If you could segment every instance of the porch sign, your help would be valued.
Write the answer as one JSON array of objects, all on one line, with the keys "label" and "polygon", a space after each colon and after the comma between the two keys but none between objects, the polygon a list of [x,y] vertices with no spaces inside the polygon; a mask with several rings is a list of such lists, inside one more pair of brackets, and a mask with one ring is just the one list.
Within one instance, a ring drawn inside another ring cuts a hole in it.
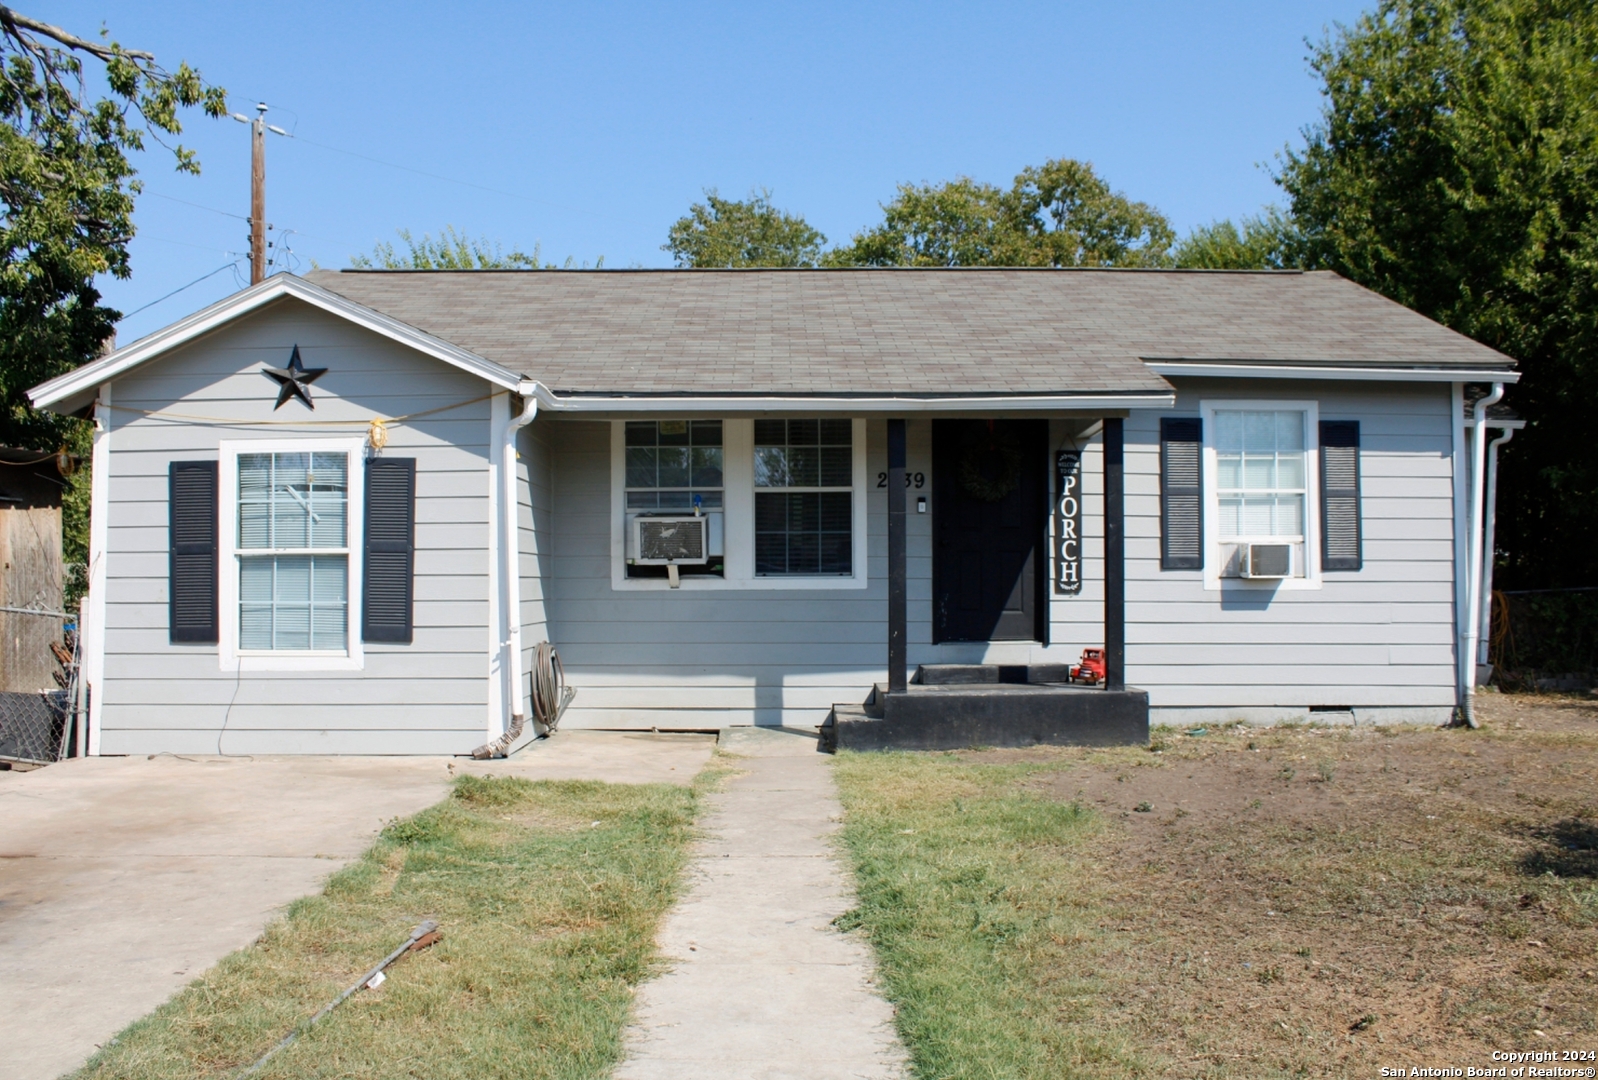
[{"label": "porch sign", "polygon": [[1058,451],[1056,461],[1058,484],[1055,510],[1056,524],[1056,540],[1054,590],[1057,595],[1079,595],[1081,590],[1081,453],[1077,451]]}]

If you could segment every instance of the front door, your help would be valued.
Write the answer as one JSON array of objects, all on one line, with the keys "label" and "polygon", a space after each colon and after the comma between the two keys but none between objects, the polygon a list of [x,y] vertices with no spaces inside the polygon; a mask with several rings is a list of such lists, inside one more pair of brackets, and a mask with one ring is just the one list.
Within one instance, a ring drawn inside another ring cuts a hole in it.
[{"label": "front door", "polygon": [[933,420],[933,638],[935,642],[1041,640],[1044,522],[1047,500],[1047,422],[1034,420]]}]

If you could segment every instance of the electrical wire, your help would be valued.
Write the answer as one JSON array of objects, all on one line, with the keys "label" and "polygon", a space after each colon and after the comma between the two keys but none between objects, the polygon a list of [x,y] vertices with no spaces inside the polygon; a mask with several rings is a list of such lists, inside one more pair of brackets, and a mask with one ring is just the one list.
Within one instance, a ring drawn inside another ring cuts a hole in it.
[{"label": "electrical wire", "polygon": [[200,209],[239,220],[247,221],[250,219],[246,215],[242,215],[171,196],[159,192],[145,191],[146,195]]},{"label": "electrical wire", "polygon": [[235,260],[216,269],[156,299],[122,315],[118,322],[123,321],[192,287],[226,270],[237,266],[240,260]]},{"label": "electrical wire", "polygon": [[569,206],[560,206],[530,195],[523,195],[483,184],[474,184],[470,181],[459,181],[451,176],[442,176],[438,173],[428,173],[427,169],[419,169],[374,157],[365,153],[357,153],[353,150],[341,150],[337,147],[331,147],[325,142],[312,142],[307,137],[291,134],[289,138],[320,150],[329,150],[333,153],[344,153],[345,157],[359,158],[364,161],[371,161],[372,165],[384,165],[390,168],[427,177],[433,181],[442,181],[446,184],[457,184],[509,198],[518,198],[529,203],[538,203],[571,212],[579,212]]},{"label": "electrical wire", "polygon": [[[262,426],[321,426],[370,427],[371,420],[356,419],[322,420],[307,419],[279,420],[240,418],[227,418],[141,409],[113,404],[107,407],[111,410],[135,414],[149,419],[255,427]],[[413,420],[449,411],[488,400],[500,391],[492,391],[476,398],[389,418],[380,422],[385,426],[401,425]]]}]

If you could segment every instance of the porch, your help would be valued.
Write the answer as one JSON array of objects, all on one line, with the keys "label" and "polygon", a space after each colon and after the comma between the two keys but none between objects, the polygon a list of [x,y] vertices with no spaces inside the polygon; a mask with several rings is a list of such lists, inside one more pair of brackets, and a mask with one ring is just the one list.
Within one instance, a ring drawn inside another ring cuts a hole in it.
[{"label": "porch", "polygon": [[[1104,546],[1103,614],[1104,678],[1097,686],[1073,684],[1069,664],[922,664],[908,677],[908,568],[906,526],[906,421],[887,420],[887,682],[876,684],[862,703],[836,703],[822,728],[822,744],[829,749],[880,750],[896,749],[941,750],[971,746],[1016,747],[1035,745],[1142,745],[1149,740],[1148,693],[1125,685],[1125,516],[1124,437],[1122,417],[1105,417],[1101,437]],[[951,619],[947,600],[934,612],[936,627],[947,641],[951,626],[966,634],[983,629],[1041,627],[1045,644],[1051,595],[1080,593],[1081,453],[1062,451],[1052,456],[1052,476],[1032,477],[1025,461],[1015,462],[1015,489],[992,498],[1000,486],[975,468],[967,479],[981,502],[1021,502],[1020,533],[1033,533],[1023,556],[999,561],[998,592],[990,590],[989,611]],[[971,522],[978,549],[1001,543],[1007,516],[993,512]],[[1032,522],[1025,510],[1045,493],[1054,519]],[[939,555],[951,544],[952,527],[941,525]],[[947,481],[939,502],[950,521],[958,511],[949,508]],[[1013,463],[997,459],[992,464],[1002,471]],[[935,476],[943,479],[950,470],[935,467]]]}]

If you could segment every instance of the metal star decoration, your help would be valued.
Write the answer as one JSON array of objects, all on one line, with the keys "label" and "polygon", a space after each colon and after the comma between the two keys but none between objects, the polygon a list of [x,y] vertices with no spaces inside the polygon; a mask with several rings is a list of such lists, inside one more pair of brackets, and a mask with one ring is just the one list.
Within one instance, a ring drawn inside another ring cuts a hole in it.
[{"label": "metal star decoration", "polygon": [[282,406],[292,397],[297,397],[309,408],[315,410],[309,391],[309,385],[326,372],[326,368],[306,369],[303,365],[297,343],[293,348],[289,364],[286,368],[263,367],[263,373],[279,383],[280,389],[274,411]]}]

